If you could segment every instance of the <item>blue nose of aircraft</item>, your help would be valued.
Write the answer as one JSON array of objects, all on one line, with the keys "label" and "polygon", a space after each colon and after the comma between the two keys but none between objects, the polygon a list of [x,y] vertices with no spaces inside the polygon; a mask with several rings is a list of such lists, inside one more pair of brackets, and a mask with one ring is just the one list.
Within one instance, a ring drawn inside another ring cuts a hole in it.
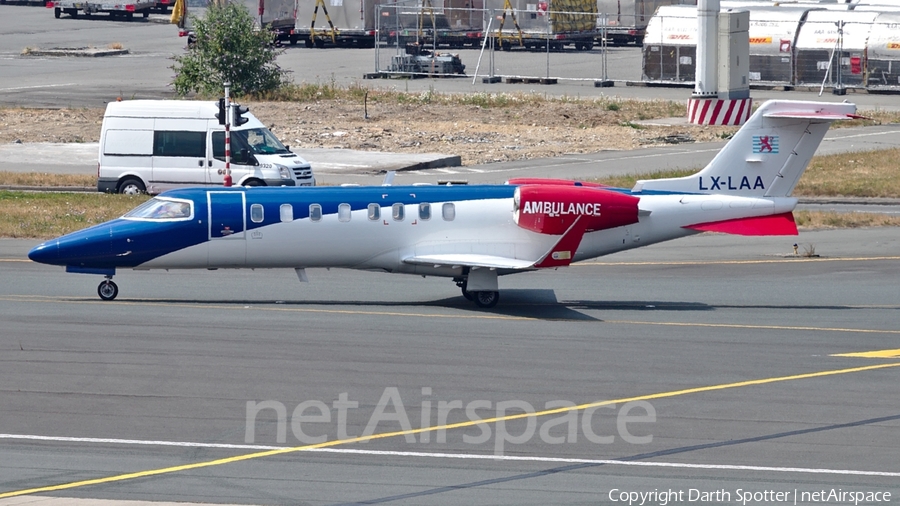
[{"label": "blue nose of aircraft", "polygon": [[59,262],[59,241],[55,239],[50,241],[47,241],[33,248],[28,254],[29,259],[35,262],[49,264],[55,264]]}]

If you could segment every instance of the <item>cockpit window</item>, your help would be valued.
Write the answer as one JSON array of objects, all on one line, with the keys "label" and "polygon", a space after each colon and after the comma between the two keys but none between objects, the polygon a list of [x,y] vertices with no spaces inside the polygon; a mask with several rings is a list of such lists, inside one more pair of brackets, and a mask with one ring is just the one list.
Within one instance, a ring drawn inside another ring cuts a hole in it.
[{"label": "cockpit window", "polygon": [[157,197],[151,199],[124,215],[125,218],[148,220],[178,220],[191,219],[193,216],[193,207],[191,201]]}]

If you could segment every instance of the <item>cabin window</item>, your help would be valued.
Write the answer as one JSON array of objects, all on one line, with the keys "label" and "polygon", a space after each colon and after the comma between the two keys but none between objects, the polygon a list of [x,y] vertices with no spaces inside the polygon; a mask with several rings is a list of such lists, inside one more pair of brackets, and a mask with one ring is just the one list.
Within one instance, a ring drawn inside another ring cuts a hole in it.
[{"label": "cabin window", "polygon": [[392,216],[395,221],[402,221],[404,218],[404,204],[400,203],[396,203],[392,205]]},{"label": "cabin window", "polygon": [[431,203],[419,203],[419,220],[429,220],[431,217]]},{"label": "cabin window", "polygon": [[368,219],[374,221],[380,219],[380,204],[373,203],[368,205]]},{"label": "cabin window", "polygon": [[283,222],[289,222],[293,221],[293,209],[291,204],[282,204],[280,207],[280,220]]},{"label": "cabin window", "polygon": [[455,203],[444,203],[442,206],[442,216],[445,221],[453,221],[455,218]]},{"label": "cabin window", "polygon": [[320,204],[311,204],[309,207],[309,212],[310,220],[314,222],[320,221],[322,217],[322,209]]},{"label": "cabin window", "polygon": [[250,218],[253,223],[261,223],[264,219],[264,210],[262,204],[252,204],[250,208]]},{"label": "cabin window", "polygon": [[338,207],[338,218],[340,222],[349,222],[351,218],[351,208],[350,204],[346,203],[341,203]]},{"label": "cabin window", "polygon": [[153,156],[206,158],[206,132],[178,131],[154,131],[154,137]]},{"label": "cabin window", "polygon": [[193,218],[193,209],[191,201],[156,197],[146,202],[124,215],[125,218],[129,218],[147,220],[185,220]]}]

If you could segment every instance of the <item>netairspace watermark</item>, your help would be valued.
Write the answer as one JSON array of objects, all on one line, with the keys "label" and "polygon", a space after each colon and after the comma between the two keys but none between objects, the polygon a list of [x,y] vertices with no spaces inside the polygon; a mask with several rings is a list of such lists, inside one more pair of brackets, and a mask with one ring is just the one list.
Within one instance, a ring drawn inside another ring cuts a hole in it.
[{"label": "netairspace watermark", "polygon": [[691,504],[713,503],[720,504],[733,503],[743,506],[761,504],[816,504],[814,503],[849,505],[891,503],[892,492],[882,491],[847,490],[836,488],[815,490],[781,489],[748,490],[741,488],[730,490],[723,489],[705,490],[693,488],[637,491],[614,488],[608,491],[608,501],[630,506],[664,506],[682,503]]},{"label": "netairspace watermark", "polygon": [[[246,402],[245,443],[255,444],[257,419],[261,412],[273,411],[277,419],[276,438],[278,443],[286,443],[288,424],[294,437],[302,444],[321,444],[327,442],[330,428],[336,425],[336,440],[364,438],[387,432],[402,432],[407,443],[431,443],[432,433],[436,443],[446,443],[446,425],[462,423],[462,428],[479,430],[478,434],[465,433],[462,438],[464,443],[478,445],[488,443],[493,438],[494,455],[502,455],[507,444],[525,444],[537,436],[543,442],[549,444],[578,443],[579,431],[584,440],[597,444],[612,444],[619,438],[625,442],[638,445],[652,443],[653,434],[634,435],[631,431],[647,432],[637,424],[656,423],[656,409],[647,401],[632,401],[619,406],[613,404],[593,406],[582,409],[564,409],[578,406],[573,402],[565,400],[554,400],[544,403],[543,410],[561,410],[556,413],[536,416],[537,411],[531,403],[521,400],[507,400],[494,403],[489,400],[474,400],[464,404],[462,400],[436,401],[426,398],[419,403],[420,425],[414,429],[397,387],[386,387],[375,407],[362,434],[348,434],[348,416],[350,411],[359,409],[359,401],[350,400],[348,392],[339,393],[338,399],[329,404],[320,400],[307,400],[298,404],[289,416],[285,404],[274,400]],[[594,430],[602,417],[608,418],[615,415],[615,433]],[[519,433],[511,434],[507,429],[508,418],[517,415],[529,415],[519,420],[515,427],[524,426]],[[423,397],[432,396],[432,388],[426,387],[421,389]],[[467,420],[459,420],[463,413]],[[414,433],[417,429],[430,429]]]}]

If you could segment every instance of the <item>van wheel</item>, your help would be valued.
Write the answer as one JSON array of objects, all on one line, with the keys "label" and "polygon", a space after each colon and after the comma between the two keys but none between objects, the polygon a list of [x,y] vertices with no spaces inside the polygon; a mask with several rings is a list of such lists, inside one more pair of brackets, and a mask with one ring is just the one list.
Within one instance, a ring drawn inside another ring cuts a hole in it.
[{"label": "van wheel", "polygon": [[251,179],[246,181],[245,181],[242,186],[247,187],[253,187],[266,186],[266,185],[263,181],[256,179]]},{"label": "van wheel", "polygon": [[145,186],[140,180],[132,178],[128,178],[121,182],[118,188],[118,193],[123,194],[130,195],[134,195],[141,194],[146,192]]}]

